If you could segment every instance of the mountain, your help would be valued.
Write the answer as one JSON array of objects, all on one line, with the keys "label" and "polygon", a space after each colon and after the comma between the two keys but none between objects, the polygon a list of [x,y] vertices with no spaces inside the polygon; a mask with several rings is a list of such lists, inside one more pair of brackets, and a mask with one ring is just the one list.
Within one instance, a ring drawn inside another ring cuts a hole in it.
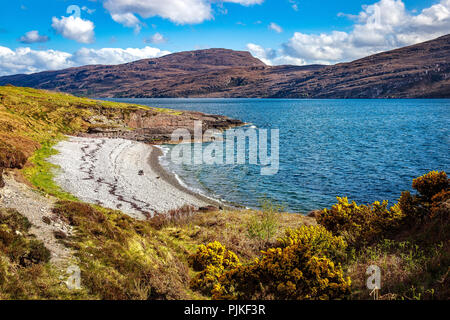
[{"label": "mountain", "polygon": [[407,47],[374,55],[348,63],[344,63],[326,67],[303,78],[279,86],[286,88],[279,91],[276,96],[292,98],[302,97],[325,98],[450,98],[450,34],[437,39]]},{"label": "mountain", "polygon": [[407,47],[374,55],[348,63],[342,63],[331,66],[316,65],[302,66],[268,66],[247,52],[218,49],[201,50],[176,53],[153,59],[146,59],[120,65],[92,65],[56,71],[48,71],[27,75],[17,75],[0,77],[0,85],[8,84],[61,91],[79,95],[98,97],[216,97],[234,98],[241,97],[264,98],[450,98],[450,34],[437,39]]}]

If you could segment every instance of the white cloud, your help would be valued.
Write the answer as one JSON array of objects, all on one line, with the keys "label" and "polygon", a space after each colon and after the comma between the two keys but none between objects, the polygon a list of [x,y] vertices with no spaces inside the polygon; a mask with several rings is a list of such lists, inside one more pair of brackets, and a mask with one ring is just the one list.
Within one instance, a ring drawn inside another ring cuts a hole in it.
[{"label": "white cloud", "polygon": [[49,36],[39,35],[39,32],[35,30],[33,30],[26,33],[21,37],[19,39],[20,42],[28,44],[35,43],[41,43],[46,42],[49,40]]},{"label": "white cloud", "polygon": [[416,14],[408,13],[402,0],[382,0],[372,5],[364,6],[362,11],[357,15],[347,15],[340,12],[339,16],[345,16],[356,21],[353,30],[349,32],[335,31],[319,34],[307,34],[299,32],[295,32],[291,39],[282,45],[282,49],[276,52],[254,44],[248,44],[248,49],[253,55],[261,59],[267,64],[275,65],[280,64],[294,64],[298,65],[311,64],[330,64],[358,59],[373,54],[433,39],[449,33],[450,29],[450,0],[440,0],[440,2],[429,7]]},{"label": "white cloud", "polygon": [[305,60],[309,63],[324,63],[329,64],[344,61],[349,61],[380,52],[433,39],[449,33],[450,27],[450,0],[444,0],[423,10],[417,15],[410,14],[406,9],[402,0],[382,0],[374,4],[364,7],[358,16],[349,16],[356,21],[352,31],[350,32],[333,31],[329,33],[315,34],[308,34],[296,32],[290,40],[283,45],[283,55]]},{"label": "white cloud", "polygon": [[170,20],[173,22],[181,24],[190,24],[199,23],[212,18],[211,6],[203,0],[156,0],[151,1],[137,0],[106,0],[104,4],[105,8],[113,15],[135,14],[139,14],[141,17],[146,18],[157,16]]},{"label": "white cloud", "polygon": [[264,48],[258,44],[248,43],[247,46],[247,50],[255,57],[259,59],[268,65],[303,65],[307,64],[305,60],[298,58],[288,56],[284,55],[281,51],[277,52],[276,50],[269,48]]},{"label": "white cloud", "polygon": [[29,48],[19,48],[14,51],[6,47],[0,46],[0,75],[4,75],[22,73],[31,73],[46,70],[53,70],[73,66],[70,61],[71,54],[54,50],[36,51]]},{"label": "white cloud", "polygon": [[131,27],[134,28],[134,33],[138,33],[140,32],[142,23],[140,21],[134,14],[130,13],[124,13],[122,14],[111,14],[111,16],[114,21],[119,23],[127,27]]},{"label": "white cloud", "polygon": [[74,53],[71,59],[76,65],[108,64],[120,64],[143,59],[159,57],[171,53],[167,51],[161,51],[160,49],[147,46],[141,49],[137,48],[129,48],[125,49],[119,48],[103,48],[99,50],[83,48]]},{"label": "white cloud", "polygon": [[334,31],[320,34],[308,34],[296,32],[289,41],[283,44],[281,50],[276,51],[252,44],[248,48],[253,54],[268,64],[276,65],[290,63],[300,65],[315,63],[324,64],[331,64],[344,61],[350,61],[380,52],[433,39],[449,33],[450,27],[450,0],[443,0],[415,14],[407,11],[404,4],[401,0],[382,0],[372,5],[363,7],[362,11],[357,15],[347,15],[340,12],[339,16],[346,16],[356,22],[351,32]]},{"label": "white cloud", "polygon": [[281,53],[281,54],[274,58],[272,62],[273,65],[299,65],[297,66],[307,65],[308,63],[304,59],[292,57],[292,56],[285,55]]},{"label": "white cloud", "polygon": [[[104,7],[108,10],[115,21],[123,24],[129,27],[135,27],[136,23],[131,25],[120,21],[127,19],[117,18],[123,15],[132,15],[138,20],[137,15],[145,19],[151,17],[158,16],[178,24],[197,24],[213,18],[213,14],[210,0],[104,0]],[[240,4],[246,6],[260,4],[265,0],[222,0],[215,2],[222,3],[226,2]]]},{"label": "white cloud", "polygon": [[275,23],[273,22],[269,24],[269,29],[274,31],[278,33],[284,32],[283,31],[282,27],[281,27]]},{"label": "white cloud", "polygon": [[145,41],[143,42],[148,43],[159,44],[166,43],[167,41],[167,39],[161,34],[157,32],[152,36],[143,40]]},{"label": "white cloud", "polygon": [[289,4],[290,3],[292,8],[294,11],[298,11],[299,9],[298,4],[296,0],[289,0]]},{"label": "white cloud", "polygon": [[272,65],[273,64],[272,59],[276,58],[276,51],[272,49],[268,48],[264,48],[261,46],[256,44],[250,43],[248,44],[247,45],[247,50],[255,57],[259,59],[268,65]]},{"label": "white cloud", "polygon": [[90,43],[94,42],[94,29],[95,27],[93,21],[85,20],[79,17],[70,16],[65,18],[64,16],[59,19],[55,17],[52,18],[52,26],[57,33],[68,39],[74,40],[81,43]]},{"label": "white cloud", "polygon": [[99,50],[83,48],[72,54],[65,52],[53,50],[33,50],[29,48],[19,48],[13,51],[9,48],[0,46],[0,76],[22,73],[28,74],[48,70],[57,70],[77,66],[91,64],[121,64],[142,59],[159,57],[170,53],[170,52],[150,47],[121,49],[123,48],[103,48]]}]

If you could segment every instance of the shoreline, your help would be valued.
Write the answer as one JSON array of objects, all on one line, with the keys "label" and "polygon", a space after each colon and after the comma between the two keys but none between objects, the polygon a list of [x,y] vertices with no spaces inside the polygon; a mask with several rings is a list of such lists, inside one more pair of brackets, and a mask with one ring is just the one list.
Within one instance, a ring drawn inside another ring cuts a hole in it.
[{"label": "shoreline", "polygon": [[219,200],[207,197],[198,192],[196,192],[189,188],[182,185],[178,180],[175,175],[175,173],[168,170],[162,166],[160,161],[160,157],[164,155],[160,147],[153,145],[149,145],[153,150],[149,156],[148,159],[149,166],[165,181],[173,187],[185,193],[197,198],[198,200],[206,202],[210,205],[215,206],[219,209],[226,208],[231,208],[231,206],[225,204]]},{"label": "shoreline", "polygon": [[206,197],[183,186],[179,183],[174,174],[166,170],[159,162],[159,157],[163,155],[162,150],[155,146],[146,143],[123,139],[91,138],[70,136],[68,140],[62,141],[54,147],[59,153],[52,156],[47,160],[60,168],[55,171],[54,181],[64,190],[70,193],[82,201],[121,211],[137,219],[147,219],[157,214],[163,214],[186,206],[190,206],[199,211],[207,211],[215,208],[220,209],[225,207],[224,203]]}]

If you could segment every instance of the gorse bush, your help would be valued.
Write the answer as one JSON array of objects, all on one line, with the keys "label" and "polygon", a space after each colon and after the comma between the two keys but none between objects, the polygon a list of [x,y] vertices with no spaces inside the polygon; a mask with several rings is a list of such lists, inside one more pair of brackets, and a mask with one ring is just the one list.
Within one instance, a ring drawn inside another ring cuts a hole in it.
[{"label": "gorse bush", "polygon": [[399,206],[406,216],[407,216],[410,223],[414,223],[419,222],[424,219],[431,218],[438,215],[442,211],[441,208],[446,201],[450,199],[449,181],[445,172],[432,171],[424,175],[413,180],[412,187],[417,190],[419,194],[414,196],[408,191],[403,192],[399,200]]},{"label": "gorse bush", "polygon": [[237,256],[232,252],[228,250],[219,242],[215,241],[206,245],[200,245],[196,253],[189,258],[189,260],[195,271],[201,271],[205,270],[207,266],[211,265],[218,266],[222,266],[228,269],[233,267],[239,264],[239,260]]},{"label": "gorse bush", "polygon": [[372,242],[379,239],[388,232],[399,226],[404,218],[404,214],[398,205],[395,205],[389,209],[387,200],[381,203],[377,201],[370,205],[357,205],[354,201],[350,203],[346,197],[343,198],[337,197],[338,203],[333,205],[331,209],[325,209],[321,211],[317,218],[318,223],[322,225],[334,234],[343,236],[347,242],[353,245],[358,246]]},{"label": "gorse bush", "polygon": [[418,191],[422,197],[423,197],[427,200],[431,200],[432,197],[437,194],[444,190],[448,190],[449,182],[447,176],[445,172],[432,171],[424,175],[413,180],[412,187]]},{"label": "gorse bush", "polygon": [[317,218],[318,223],[324,226],[334,234],[344,236],[347,242],[357,247],[367,244],[373,243],[388,235],[392,231],[402,227],[407,223],[416,223],[418,219],[422,219],[436,214],[441,211],[442,204],[450,198],[450,193],[448,189],[448,179],[445,172],[432,171],[432,172],[413,180],[413,188],[417,190],[420,194],[414,196],[408,191],[403,192],[398,203],[388,209],[388,201],[376,202],[370,205],[359,205],[354,202],[349,202],[347,198],[337,198],[338,203],[333,205],[331,209],[325,209],[321,211]]},{"label": "gorse bush", "polygon": [[225,271],[232,269],[240,265],[240,261],[236,254],[228,250],[219,242],[215,241],[206,245],[200,245],[196,253],[189,257],[189,261],[194,270],[200,272],[191,281],[191,286],[194,290],[198,290],[206,293],[210,293],[214,285],[216,285],[220,276],[222,276]]},{"label": "gorse bush", "polygon": [[334,236],[331,232],[327,230],[322,226],[309,227],[307,226],[303,226],[297,229],[287,229],[283,238],[278,239],[278,247],[285,248],[297,244],[309,248],[314,255],[325,256],[337,262],[343,262],[346,257],[346,252],[347,244],[343,238]]},{"label": "gorse bush", "polygon": [[275,248],[262,252],[262,257],[247,265],[241,265],[223,274],[213,289],[213,298],[218,299],[334,299],[344,298],[350,291],[351,280],[345,277],[340,264],[332,260],[335,256],[339,256],[338,252],[345,250],[346,245],[342,238],[335,237],[322,226],[301,227],[295,232],[288,232],[285,238],[281,239],[280,243],[281,247]]}]

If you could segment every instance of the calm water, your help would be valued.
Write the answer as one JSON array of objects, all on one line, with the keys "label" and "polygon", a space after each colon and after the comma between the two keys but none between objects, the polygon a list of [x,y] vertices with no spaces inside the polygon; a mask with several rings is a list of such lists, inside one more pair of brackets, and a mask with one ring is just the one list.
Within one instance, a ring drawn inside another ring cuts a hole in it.
[{"label": "calm water", "polygon": [[115,99],[116,101],[137,103],[152,106],[186,110],[192,110],[224,115],[251,123],[260,128],[276,128],[280,130],[280,172],[274,176],[260,176],[260,167],[251,165],[195,166],[177,166],[164,161],[189,186],[199,189],[206,194],[251,207],[258,207],[263,198],[275,199],[285,205],[286,209],[292,212],[302,212],[330,206],[336,201],[335,196],[347,196],[352,200],[363,203],[386,199],[391,202],[397,200],[402,190],[411,190],[412,179],[431,170],[444,170],[449,172],[450,166],[450,100],[279,100],[257,99]]}]

